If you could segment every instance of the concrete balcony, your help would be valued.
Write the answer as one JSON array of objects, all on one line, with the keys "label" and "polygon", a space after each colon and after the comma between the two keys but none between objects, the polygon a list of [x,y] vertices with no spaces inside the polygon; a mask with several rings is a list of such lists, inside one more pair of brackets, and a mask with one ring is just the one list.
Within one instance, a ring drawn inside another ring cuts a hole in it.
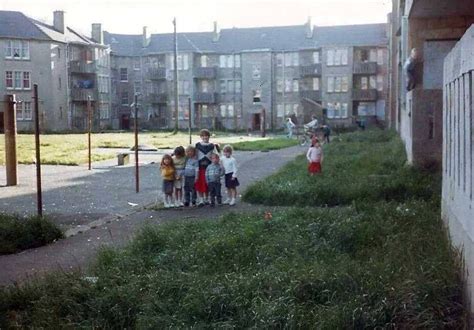
[{"label": "concrete balcony", "polygon": [[148,95],[148,102],[151,103],[158,104],[163,103],[167,103],[168,101],[168,95],[165,93],[153,93]]},{"label": "concrete balcony", "polygon": [[321,64],[311,64],[313,65],[301,66],[300,69],[300,76],[303,77],[317,76],[321,76],[322,69],[321,68]]},{"label": "concrete balcony", "polygon": [[306,91],[300,91],[300,96],[302,99],[306,99],[317,102],[321,102],[322,100],[322,98],[321,91],[312,90],[308,90]]},{"label": "concrete balcony", "polygon": [[375,89],[369,89],[365,90],[359,89],[353,89],[352,94],[352,99],[355,101],[376,101],[378,96],[377,90]]},{"label": "concrete balcony", "polygon": [[96,67],[95,62],[88,63],[84,61],[76,60],[74,61],[70,61],[69,64],[69,71],[72,73],[76,73],[95,74],[96,72]]},{"label": "concrete balcony", "polygon": [[96,94],[94,89],[90,89],[72,88],[70,96],[73,102],[74,101],[84,102],[88,100],[89,96],[91,101],[97,100],[96,99]]},{"label": "concrete balcony", "polygon": [[208,93],[203,92],[199,92],[194,95],[194,102],[197,103],[208,104],[212,104],[217,103],[217,93],[212,93],[206,92]]},{"label": "concrete balcony", "polygon": [[373,75],[377,74],[377,63],[375,62],[354,62],[353,73],[353,74],[357,75],[362,74],[369,75]]},{"label": "concrete balcony", "polygon": [[148,78],[151,80],[166,80],[167,75],[166,72],[166,68],[155,68],[153,69],[149,69],[148,72]]},{"label": "concrete balcony", "polygon": [[216,68],[214,67],[197,67],[193,69],[193,74],[194,78],[199,79],[215,79],[216,77]]}]

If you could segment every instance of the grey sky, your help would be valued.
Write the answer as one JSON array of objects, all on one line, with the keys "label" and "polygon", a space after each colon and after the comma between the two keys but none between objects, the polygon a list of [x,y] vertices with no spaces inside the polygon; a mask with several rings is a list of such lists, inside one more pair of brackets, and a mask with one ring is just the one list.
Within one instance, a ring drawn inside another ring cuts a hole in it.
[{"label": "grey sky", "polygon": [[148,26],[152,33],[161,33],[172,32],[172,17],[177,17],[179,31],[210,31],[213,25],[213,21],[217,21],[220,28],[286,25],[292,25],[303,24],[310,15],[314,25],[336,25],[374,23],[386,22],[391,0],[385,0],[222,0],[201,0],[197,1],[181,0],[30,0],[0,0],[0,9],[21,11],[32,17],[51,23],[53,10],[64,10],[66,14],[67,24],[89,35],[91,23],[102,23],[105,30],[115,33],[132,34],[140,34],[144,25]]}]

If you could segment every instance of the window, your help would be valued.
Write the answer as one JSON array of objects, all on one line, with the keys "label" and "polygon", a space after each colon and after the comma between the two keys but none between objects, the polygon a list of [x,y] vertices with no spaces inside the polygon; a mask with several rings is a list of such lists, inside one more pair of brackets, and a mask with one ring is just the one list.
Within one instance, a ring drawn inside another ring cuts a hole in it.
[{"label": "window", "polygon": [[[189,68],[189,58],[188,54],[183,54],[182,57],[182,70],[188,70]],[[179,63],[178,65],[178,70],[179,68]]]},{"label": "window", "polygon": [[[141,70],[141,66],[140,59],[135,59],[133,64],[133,68],[135,71],[139,71]],[[102,60],[99,62],[103,62]],[[101,57],[102,59],[102,56]]]},{"label": "window", "polygon": [[368,78],[366,77],[361,77],[361,89],[363,90],[367,90],[368,88]]},{"label": "window", "polygon": [[286,117],[290,115],[292,110],[292,104],[285,104],[285,115]]},{"label": "window", "polygon": [[314,77],[312,81],[312,87],[313,87],[312,89],[316,91],[319,91],[320,89],[320,82],[319,77]]},{"label": "window", "polygon": [[383,65],[384,63],[384,53],[383,49],[377,49],[377,64],[379,65]]},{"label": "window", "polygon": [[227,91],[230,93],[234,93],[234,81],[232,80],[228,80],[227,83]]},{"label": "window", "polygon": [[241,92],[241,80],[236,80],[235,83],[235,92],[236,94],[240,94]]},{"label": "window", "polygon": [[227,108],[225,104],[221,104],[223,105],[220,105],[220,114],[222,118],[225,118],[227,114]]},{"label": "window", "polygon": [[22,102],[23,108],[23,120],[32,120],[32,111],[31,102]]},{"label": "window", "polygon": [[328,77],[328,79],[327,92],[330,93],[334,92],[334,77]]},{"label": "window", "polygon": [[317,51],[312,53],[313,61],[314,64],[319,64],[320,62],[320,53]]},{"label": "window", "polygon": [[231,104],[229,104],[227,110],[228,110],[227,113],[229,117],[234,117],[234,106]]},{"label": "window", "polygon": [[235,56],[234,63],[236,68],[240,68],[241,66],[241,59],[240,54],[236,54]]},{"label": "window", "polygon": [[226,66],[226,59],[225,55],[220,55],[219,58],[219,63],[220,68],[225,68]]},{"label": "window", "polygon": [[27,41],[13,40],[7,40],[5,43],[5,58],[11,59],[15,59],[19,60],[21,59],[26,60],[30,58],[29,46],[29,42]]},{"label": "window", "polygon": [[341,103],[337,102],[335,103],[327,103],[328,114],[328,118],[347,118],[348,116],[348,104],[346,103]]},{"label": "window", "polygon": [[284,116],[284,109],[283,104],[277,104],[277,117],[281,117],[280,118]]},{"label": "window", "polygon": [[201,117],[204,118],[208,118],[209,115],[208,110],[208,106],[204,104],[202,105],[201,106]]},{"label": "window", "polygon": [[120,68],[120,81],[126,81],[124,82],[128,81],[128,73],[127,68]]},{"label": "window", "polygon": [[227,91],[227,85],[225,80],[220,80],[220,93],[225,94]]},{"label": "window", "polygon": [[11,71],[6,71],[6,77],[5,75],[6,88],[9,89],[13,88],[13,72]]},{"label": "window", "polygon": [[110,118],[109,104],[107,103],[100,103],[99,108],[99,115],[101,120],[108,119]]},{"label": "window", "polygon": [[278,93],[282,93],[283,91],[283,80],[281,79],[277,79],[277,91]]},{"label": "window", "polygon": [[383,76],[381,75],[377,75],[377,90],[379,91],[383,91],[384,87],[384,83]]},{"label": "window", "polygon": [[376,76],[370,76],[369,79],[369,83],[370,89],[375,89],[377,88],[376,81]]},{"label": "window", "polygon": [[209,82],[206,80],[202,80],[201,85],[201,92],[206,93],[209,91]]},{"label": "window", "polygon": [[342,92],[348,92],[349,86],[349,80],[347,76],[343,76],[342,79],[341,84],[341,88]]},{"label": "window", "polygon": [[328,50],[327,56],[328,55],[327,61],[327,65],[330,66],[336,66],[347,65],[348,63],[348,49],[343,48],[345,49],[338,49]]},{"label": "window", "polygon": [[233,59],[234,59],[232,55],[227,55],[227,66],[228,68],[232,68],[234,67],[234,63]]},{"label": "window", "polygon": [[283,59],[284,61],[283,55],[282,53],[278,53],[276,56],[276,60],[277,64],[278,67],[282,67],[283,65]]},{"label": "window", "polygon": [[333,66],[334,64],[334,50],[328,50],[327,55],[327,66]]},{"label": "window", "polygon": [[23,120],[23,102],[17,100],[16,107],[16,116],[17,120]]},{"label": "window", "polygon": [[376,62],[377,60],[377,50],[375,49],[371,49],[370,52],[369,57],[369,61],[372,62]]},{"label": "window", "polygon": [[291,66],[292,58],[292,57],[291,53],[285,53],[284,56],[284,63],[286,67],[287,67]]},{"label": "window", "polygon": [[253,80],[258,80],[262,77],[261,76],[260,66],[256,65],[253,65],[252,76]]},{"label": "window", "polygon": [[293,92],[298,92],[299,90],[299,84],[298,79],[293,79]]},{"label": "window", "polygon": [[291,92],[292,88],[292,80],[290,79],[286,79],[285,82],[285,92]]},{"label": "window", "polygon": [[334,91],[337,92],[341,92],[342,78],[343,77],[334,77],[335,81],[334,85],[335,85]]},{"label": "window", "polygon": [[129,100],[128,91],[123,91],[121,95],[121,105],[124,106],[129,106]]},{"label": "window", "polygon": [[[179,94],[182,95],[188,95],[190,94],[189,87],[189,81],[187,80],[183,80],[178,82],[179,87],[178,85]],[[159,86],[162,87],[164,86]],[[164,93],[163,91],[162,93]]]},{"label": "window", "polygon": [[22,87],[22,72],[18,71],[15,71],[14,74],[14,88],[17,89],[21,89]]},{"label": "window", "polygon": [[[109,92],[108,83],[108,77],[106,76],[100,76],[98,77],[99,91],[101,93],[107,93]],[[137,83],[136,81],[135,83]],[[139,84],[139,81],[138,82]]]},{"label": "window", "polygon": [[341,51],[340,49],[341,63],[343,65],[347,65],[348,63],[348,50],[346,49],[342,49]]},{"label": "window", "polygon": [[206,55],[201,55],[200,60],[200,64],[202,68],[203,66],[203,68],[208,66],[208,56]]},{"label": "window", "polygon": [[134,93],[141,93],[142,91],[141,81],[135,81],[134,84]]},{"label": "window", "polygon": [[293,53],[292,54],[292,62],[293,66],[299,66],[299,53],[295,52]]}]

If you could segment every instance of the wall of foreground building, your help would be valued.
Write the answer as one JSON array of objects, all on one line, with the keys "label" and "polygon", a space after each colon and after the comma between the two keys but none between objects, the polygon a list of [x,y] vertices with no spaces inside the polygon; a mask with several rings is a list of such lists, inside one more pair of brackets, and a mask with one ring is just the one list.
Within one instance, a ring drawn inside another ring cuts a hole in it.
[{"label": "wall of foreground building", "polygon": [[474,180],[474,112],[473,108],[474,92],[474,25],[472,26],[445,59],[444,64],[443,113],[443,176],[442,199],[442,215],[454,245],[462,249],[466,268],[466,290],[471,302],[471,311],[474,315]]}]

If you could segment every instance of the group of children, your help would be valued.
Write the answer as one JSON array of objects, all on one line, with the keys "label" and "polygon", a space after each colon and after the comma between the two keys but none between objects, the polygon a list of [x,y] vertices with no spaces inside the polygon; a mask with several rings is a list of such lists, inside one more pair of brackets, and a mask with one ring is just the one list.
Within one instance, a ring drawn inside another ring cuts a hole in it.
[{"label": "group of children", "polygon": [[[232,206],[236,204],[237,190],[239,183],[237,176],[237,164],[235,158],[232,156],[233,150],[230,145],[226,145],[223,149],[223,155],[222,160],[219,154],[220,150],[219,145],[209,142],[210,138],[210,133],[206,128],[200,131],[201,141],[194,146],[189,146],[185,149],[181,146],[176,148],[173,155],[165,154],[162,159],[160,167],[163,181],[164,204],[165,208],[176,207],[203,206],[208,204],[212,207],[216,205],[227,204]],[[223,203],[221,191],[221,178],[225,176],[225,186],[227,189],[227,198]]]}]

